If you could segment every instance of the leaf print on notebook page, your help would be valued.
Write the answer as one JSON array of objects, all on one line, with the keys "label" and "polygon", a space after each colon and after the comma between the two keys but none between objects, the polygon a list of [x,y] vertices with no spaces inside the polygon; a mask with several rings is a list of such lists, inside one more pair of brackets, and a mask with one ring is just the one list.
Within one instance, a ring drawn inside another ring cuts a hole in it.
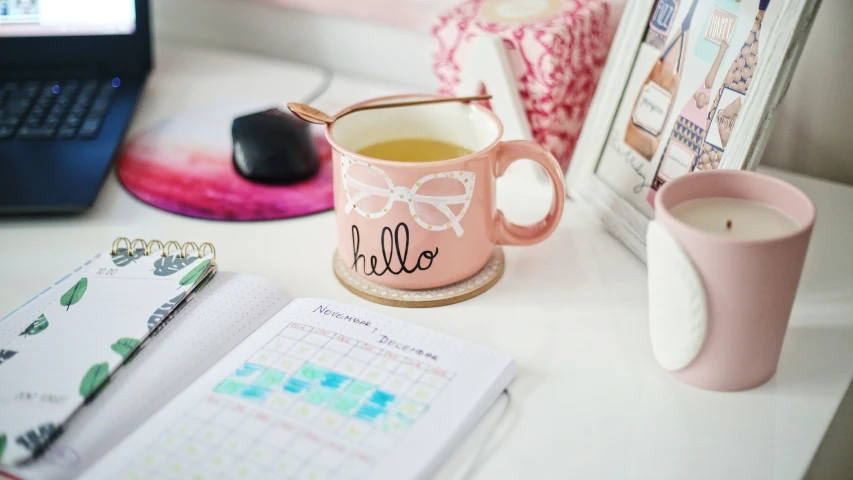
[{"label": "leaf print on notebook page", "polygon": [[17,354],[17,351],[8,350],[4,349],[0,349],[0,364],[1,364],[7,361]]},{"label": "leaf print on notebook page", "polygon": [[15,441],[20,446],[30,452],[36,451],[41,447],[47,444],[58,430],[57,425],[53,423],[47,423],[35,428],[31,429],[18,436]]},{"label": "leaf print on notebook page", "polygon": [[184,286],[197,282],[201,276],[206,270],[210,264],[210,260],[206,260],[201,263],[195,267],[180,280],[179,285]]},{"label": "leaf print on notebook page", "polygon": [[135,262],[143,256],[145,251],[143,248],[137,248],[132,255],[128,255],[128,248],[121,248],[116,251],[116,255],[112,255],[112,260],[115,265],[119,267],[123,267]]},{"label": "leaf print on notebook page", "polygon": [[87,290],[88,282],[87,278],[83,277],[68,290],[60,299],[60,305],[67,307],[66,312],[73,305],[79,302]]},{"label": "leaf print on notebook page", "polygon": [[24,336],[25,338],[28,336],[37,334],[45,330],[49,325],[49,323],[44,314],[41,314],[38,318],[29,325],[19,336]]},{"label": "leaf print on notebook page", "polygon": [[111,349],[126,359],[134,350],[139,344],[139,340],[131,338],[121,338],[111,345]]},{"label": "leaf print on notebook page", "polygon": [[192,256],[185,258],[181,258],[179,254],[174,254],[169,256],[160,258],[154,262],[154,276],[169,276],[179,271],[185,267],[193,263],[197,258],[197,257]]},{"label": "leaf print on notebook page", "polygon": [[109,364],[106,362],[102,362],[94,365],[87,371],[82,380],[80,385],[79,392],[83,398],[87,399],[100,388],[107,379],[109,375]]},{"label": "leaf print on notebook page", "polygon": [[152,329],[182,301],[187,294],[186,292],[182,292],[157,309],[149,318],[147,325],[149,330]]}]

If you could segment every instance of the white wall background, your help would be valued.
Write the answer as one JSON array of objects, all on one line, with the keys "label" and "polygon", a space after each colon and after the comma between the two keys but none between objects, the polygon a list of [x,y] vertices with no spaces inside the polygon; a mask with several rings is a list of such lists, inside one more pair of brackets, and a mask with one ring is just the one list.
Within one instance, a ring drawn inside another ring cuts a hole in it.
[{"label": "white wall background", "polygon": [[786,97],[777,111],[777,118],[762,163],[853,185],[853,99],[853,0],[823,0]]},{"label": "white wall background", "polygon": [[[431,39],[426,28],[430,21],[418,22],[408,19],[406,25],[421,25],[409,29],[371,22],[366,20],[322,15],[283,8],[279,5],[231,0],[154,0],[154,24],[158,36],[173,37],[323,66],[331,69],[429,89],[436,87],[430,68]],[[853,185],[853,92],[853,27],[853,0],[824,0],[786,97],[777,113],[777,119],[762,163]],[[449,0],[405,0],[419,6],[422,12],[430,11],[426,6],[444,9]],[[329,11],[327,0],[317,0],[325,5],[323,12]],[[397,0],[385,0],[392,9]],[[295,0],[273,0],[286,4]],[[625,0],[613,0],[618,5]]]}]

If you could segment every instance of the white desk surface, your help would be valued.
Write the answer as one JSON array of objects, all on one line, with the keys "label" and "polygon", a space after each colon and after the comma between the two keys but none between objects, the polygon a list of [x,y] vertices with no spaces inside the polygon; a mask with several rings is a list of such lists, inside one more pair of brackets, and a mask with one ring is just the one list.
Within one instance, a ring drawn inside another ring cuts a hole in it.
[{"label": "white desk surface", "polygon": [[[818,208],[818,219],[777,375],[762,387],[742,393],[710,393],[678,383],[655,364],[648,337],[645,267],[601,228],[584,206],[568,202],[562,222],[555,234],[540,246],[506,249],[506,275],[492,290],[468,302],[438,309],[406,310],[374,305],[351,294],[335,281],[330,263],[335,241],[335,222],[332,212],[286,221],[251,223],[220,223],[185,218],[161,212],[130,197],[112,172],[93,210],[77,218],[0,219],[0,311],[10,311],[118,236],[204,241],[216,244],[222,269],[257,274],[273,280],[294,296],[324,297],[360,305],[507,352],[518,361],[521,371],[511,387],[514,424],[504,443],[480,466],[476,478],[579,478],[732,479],[799,478],[804,473],[853,376],[853,215],[853,188],[770,170],[765,170],[799,186],[811,196]],[[254,57],[168,44],[159,49],[158,67],[134,123],[132,134],[181,110],[223,100],[267,98],[272,105],[298,99],[317,86],[322,75],[317,69]],[[405,89],[337,76],[319,105],[335,105]],[[505,192],[525,190],[508,179],[501,184],[512,218],[528,218],[547,209],[547,195],[526,193],[507,200]],[[453,476],[484,434],[481,427],[440,473],[444,477]]]}]

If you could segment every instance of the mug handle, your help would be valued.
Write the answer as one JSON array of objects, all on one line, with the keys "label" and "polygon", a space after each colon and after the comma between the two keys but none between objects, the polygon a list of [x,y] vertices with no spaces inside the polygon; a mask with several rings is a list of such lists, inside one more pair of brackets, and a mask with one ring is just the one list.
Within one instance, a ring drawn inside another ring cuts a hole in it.
[{"label": "mug handle", "polygon": [[517,140],[500,143],[495,170],[496,178],[502,176],[510,165],[516,161],[524,159],[533,160],[545,169],[553,185],[554,195],[549,211],[545,218],[532,225],[526,226],[518,225],[507,221],[502,211],[498,210],[495,219],[495,243],[501,245],[531,245],[541,242],[551,235],[558,225],[562,215],[565,201],[565,195],[562,171],[556,159],[548,150],[533,142],[524,140]]}]

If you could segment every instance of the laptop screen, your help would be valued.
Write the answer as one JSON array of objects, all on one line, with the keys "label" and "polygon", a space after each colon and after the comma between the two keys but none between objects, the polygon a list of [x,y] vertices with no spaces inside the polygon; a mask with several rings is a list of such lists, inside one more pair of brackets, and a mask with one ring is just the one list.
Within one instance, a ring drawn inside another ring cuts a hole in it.
[{"label": "laptop screen", "polygon": [[0,38],[13,36],[26,37],[91,35],[117,35],[134,33],[136,26],[135,0],[0,0]]}]

